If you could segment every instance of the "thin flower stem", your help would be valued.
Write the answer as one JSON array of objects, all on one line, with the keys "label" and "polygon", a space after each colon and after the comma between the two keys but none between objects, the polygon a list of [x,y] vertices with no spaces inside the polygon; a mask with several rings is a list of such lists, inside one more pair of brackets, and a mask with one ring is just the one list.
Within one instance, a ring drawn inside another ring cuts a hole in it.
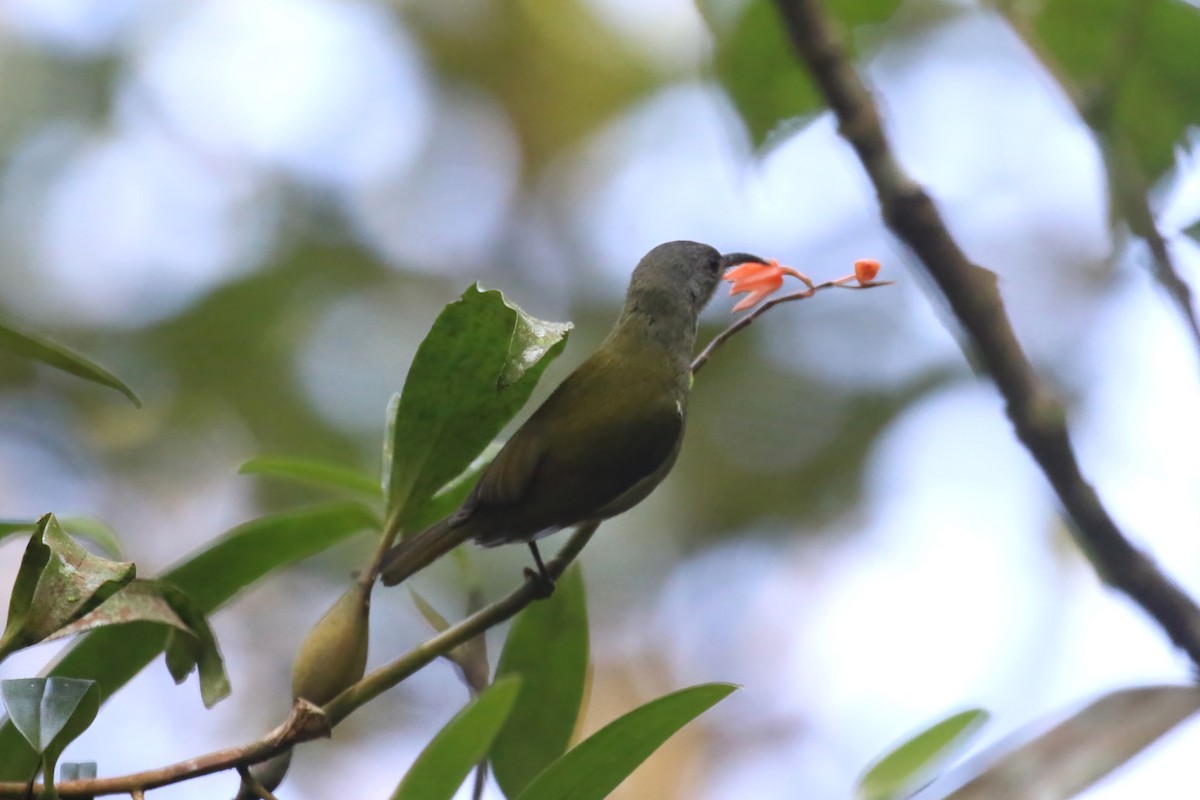
[{"label": "thin flower stem", "polygon": [[698,373],[711,357],[729,338],[750,325],[758,318],[777,305],[789,302],[808,299],[820,291],[832,288],[866,289],[893,284],[891,281],[874,281],[861,285],[854,285],[849,282],[856,280],[856,276],[849,275],[840,278],[813,285],[807,289],[773,298],[752,309],[714,337],[694,359],[692,363],[692,374]]}]

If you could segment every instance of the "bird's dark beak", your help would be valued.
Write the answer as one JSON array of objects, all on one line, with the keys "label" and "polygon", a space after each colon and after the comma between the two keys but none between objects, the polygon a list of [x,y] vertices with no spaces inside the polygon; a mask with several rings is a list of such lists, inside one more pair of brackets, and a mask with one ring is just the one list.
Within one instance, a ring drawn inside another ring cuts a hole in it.
[{"label": "bird's dark beak", "polygon": [[721,271],[746,263],[770,264],[769,261],[758,256],[752,254],[741,252],[736,252],[721,255]]}]

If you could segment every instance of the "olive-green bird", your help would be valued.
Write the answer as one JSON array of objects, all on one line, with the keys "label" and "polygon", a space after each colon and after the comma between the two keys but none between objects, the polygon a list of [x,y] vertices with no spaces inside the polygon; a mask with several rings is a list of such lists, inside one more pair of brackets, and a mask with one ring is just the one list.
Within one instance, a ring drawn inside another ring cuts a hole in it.
[{"label": "olive-green bird", "polygon": [[543,580],[550,585],[534,540],[564,528],[612,517],[639,503],[662,481],[675,462],[682,441],[699,313],[711,298],[726,268],[745,262],[767,263],[762,258],[744,253],[722,255],[707,244],[677,240],[657,246],[644,257],[633,272],[622,313],[601,346],[561,384],[504,445],[458,511],[389,550],[379,571],[384,585],[397,584],[465,541],[472,540],[487,547],[516,542],[528,542]]}]

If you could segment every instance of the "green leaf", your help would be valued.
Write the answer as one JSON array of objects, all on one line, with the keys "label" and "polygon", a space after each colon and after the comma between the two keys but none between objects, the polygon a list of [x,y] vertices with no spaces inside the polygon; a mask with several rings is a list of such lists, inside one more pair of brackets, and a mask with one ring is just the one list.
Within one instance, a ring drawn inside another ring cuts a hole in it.
[{"label": "green leaf", "polygon": [[547,766],[565,753],[576,725],[585,690],[589,657],[588,624],[583,579],[578,565],[572,565],[556,584],[555,591],[547,601],[531,604],[516,618],[508,634],[497,669],[497,677],[516,675],[521,678],[521,690],[514,708],[492,747],[491,758],[495,779],[507,797],[517,797]]},{"label": "green leaf", "polygon": [[134,577],[135,567],[131,562],[115,562],[91,554],[68,536],[51,513],[38,520],[36,529],[29,540],[13,588],[6,627],[0,639],[0,660],[14,651],[40,642],[96,607]]},{"label": "green leaf", "polygon": [[599,800],[610,793],[661,745],[682,727],[735,690],[735,686],[728,684],[703,684],[663,696],[628,713],[607,725],[558,759],[539,775],[527,789],[518,796],[518,800]]},{"label": "green leaf", "polygon": [[867,769],[858,782],[856,796],[862,800],[888,800],[909,796],[910,791],[920,786],[937,767],[950,759],[985,725],[990,715],[982,709],[970,709],[951,716],[931,726],[888,752]]},{"label": "green leaf", "polygon": [[94,681],[62,678],[33,678],[0,681],[0,691],[6,710],[29,747],[42,756],[44,782],[50,789],[48,796],[57,796],[53,789],[56,764],[66,746],[90,726],[99,709],[99,691]]},{"label": "green leaf", "polygon": [[416,353],[401,395],[390,404],[384,452],[384,476],[387,514],[399,513],[402,528],[408,531],[436,492],[465,470],[525,403],[545,367],[563,348],[570,325],[545,322],[528,316],[496,291],[483,291],[476,284],[442,311]]},{"label": "green leaf", "polygon": [[1195,87],[1200,84],[1200,60],[1194,57],[1195,43],[1200,40],[1200,11],[1182,0],[1047,0],[1036,5],[1035,30],[1047,50],[1084,98],[1102,98],[1099,108],[1084,108],[1091,124],[1122,151],[1127,144],[1150,182],[1174,164],[1174,152],[1188,127],[1200,124],[1200,104],[1195,103]]},{"label": "green leaf", "polygon": [[[754,148],[769,146],[795,132],[824,107],[824,102],[787,37],[774,3],[769,0],[755,0],[734,4],[701,0],[698,4],[716,39],[713,67],[717,78],[742,117]],[[839,0],[828,7],[853,34],[863,27],[883,22],[893,15],[900,4],[897,0]]]},{"label": "green leaf", "polygon": [[[268,516],[240,525],[164,574],[161,579],[187,594],[202,612],[209,615],[243,589],[278,568],[316,554],[366,528],[378,528],[379,521],[358,503],[332,503]],[[140,623],[91,631],[69,649],[51,671],[56,676],[96,679],[103,702],[163,651],[167,639],[162,626]],[[32,770],[36,757],[9,723],[0,728],[0,779],[22,779]]]},{"label": "green leaf", "polygon": [[[114,531],[101,521],[87,517],[72,517],[59,520],[61,527],[74,538],[89,540],[107,554],[115,559],[120,559],[123,554],[123,549]],[[38,528],[39,522],[30,520],[0,520],[0,540],[11,535],[32,532]]]},{"label": "green leaf", "polygon": [[109,372],[83,356],[46,339],[19,332],[4,324],[0,324],[0,348],[46,364],[81,378],[115,389],[125,395],[138,409],[142,405],[140,399],[125,383]]},{"label": "green leaf", "polygon": [[483,759],[497,732],[504,723],[517,696],[520,680],[514,677],[497,681],[459,712],[426,746],[393,794],[391,800],[451,800],[474,765]]},{"label": "green leaf", "polygon": [[986,765],[982,772],[965,779],[957,775],[948,776],[960,787],[947,794],[934,785],[932,795],[947,800],[1007,800],[1011,798],[1068,798],[1076,796],[1128,761],[1161,736],[1200,710],[1200,688],[1193,686],[1154,686],[1122,690],[1103,696],[1052,729],[1029,740],[1015,749],[1007,741],[969,762],[961,772],[978,772],[977,763]]},{"label": "green leaf", "polygon": [[167,661],[170,672],[177,683],[181,683],[194,669],[199,668],[202,699],[208,708],[229,694],[230,688],[216,641],[203,612],[182,591],[162,581],[137,580],[126,586],[88,614],[56,632],[50,639],[63,638],[103,627],[141,622],[149,622],[168,626]]},{"label": "green leaf", "polygon": [[124,550],[116,533],[105,523],[97,519],[89,517],[69,517],[61,520],[61,524],[68,534],[77,539],[84,539],[92,543],[104,553],[115,559],[121,559],[124,554]]},{"label": "green leaf", "polygon": [[408,523],[409,530],[419,531],[445,518],[461,507],[466,498],[477,482],[482,471],[491,462],[502,447],[501,442],[491,442],[483,451],[468,467],[465,471],[441,488],[415,515]]},{"label": "green leaf", "polygon": [[762,146],[776,127],[787,120],[811,116],[823,109],[823,103],[811,79],[790,45],[774,4],[768,0],[749,0],[733,28],[725,35],[717,31],[713,66],[718,80],[739,112],[754,147]]},{"label": "green leaf", "polygon": [[0,520],[0,541],[9,536],[30,532],[37,528],[37,521],[19,520]]},{"label": "green leaf", "polygon": [[260,456],[249,460],[240,467],[239,473],[278,478],[320,488],[347,491],[368,500],[379,500],[381,495],[377,480],[371,475],[356,469],[317,460],[293,457]]}]

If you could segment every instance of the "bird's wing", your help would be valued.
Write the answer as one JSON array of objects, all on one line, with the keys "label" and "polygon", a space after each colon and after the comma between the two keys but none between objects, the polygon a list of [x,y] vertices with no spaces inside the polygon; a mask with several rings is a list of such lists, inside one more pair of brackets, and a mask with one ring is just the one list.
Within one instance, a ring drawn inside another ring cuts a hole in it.
[{"label": "bird's wing", "polygon": [[484,470],[467,504],[471,506],[506,506],[519,502],[526,494],[543,456],[543,442],[528,424],[519,429]]},{"label": "bird's wing", "polygon": [[[522,522],[539,525],[549,530],[586,519],[662,468],[676,453],[683,429],[682,409],[676,404],[632,408],[618,402],[593,424],[581,427],[544,424],[536,417],[519,429],[485,470],[461,513],[468,516],[482,511],[536,507],[539,512],[519,515]],[[569,440],[570,446],[562,446],[563,440]]]}]

